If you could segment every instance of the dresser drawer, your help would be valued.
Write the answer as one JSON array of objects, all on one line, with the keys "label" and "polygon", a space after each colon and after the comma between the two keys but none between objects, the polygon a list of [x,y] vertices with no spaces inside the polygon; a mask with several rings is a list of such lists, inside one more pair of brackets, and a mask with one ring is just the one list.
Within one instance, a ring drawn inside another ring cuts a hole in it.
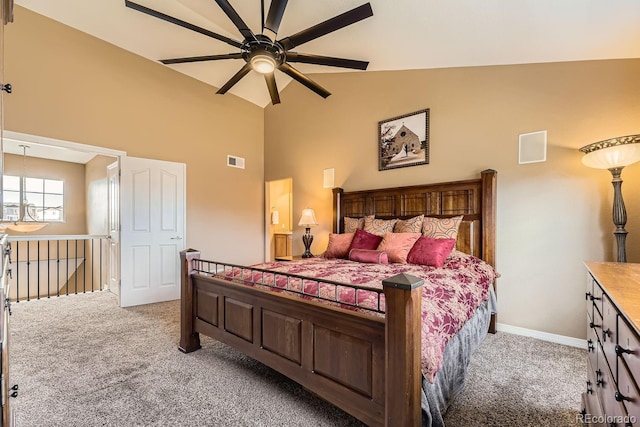
[{"label": "dresser drawer", "polygon": [[620,356],[625,362],[629,372],[632,378],[640,379],[640,343],[638,339],[631,329],[624,320],[620,319],[618,327],[618,352]]},{"label": "dresser drawer", "polygon": [[593,318],[590,320],[588,320],[587,329],[588,327],[588,332],[587,337],[591,337],[590,333],[593,333],[602,346],[602,336],[603,320],[601,315],[598,310],[594,309],[593,314]]},{"label": "dresser drawer", "polygon": [[636,422],[640,421],[640,389],[639,391],[630,373],[626,364],[622,360],[619,364],[618,379],[618,388],[619,394],[617,397],[622,400],[629,416],[630,420],[636,420]]},{"label": "dresser drawer", "polygon": [[[590,369],[592,368],[594,372],[597,368],[598,354],[601,350],[597,335],[595,329],[588,326],[587,329],[587,337],[588,353],[587,353]],[[592,385],[595,387],[595,378]]]},{"label": "dresser drawer", "polygon": [[593,303],[595,309],[600,313],[602,313],[602,309],[603,291],[599,284],[598,283],[594,281],[593,287],[593,291],[591,299]]},{"label": "dresser drawer", "polygon": [[597,421],[601,420],[603,416],[603,412],[598,398],[596,392],[596,376],[595,371],[596,367],[591,365],[590,361],[587,362],[588,372],[588,378],[586,382],[585,392],[582,394],[583,414],[583,421],[590,424],[591,426],[600,425],[605,425],[603,424],[598,424]]},{"label": "dresser drawer", "polygon": [[606,294],[602,296],[602,328],[596,331],[600,333],[601,342],[604,353],[615,379],[617,370],[617,355],[615,350],[617,342],[617,325],[618,311]]},{"label": "dresser drawer", "polygon": [[624,405],[616,399],[616,394],[617,390],[610,371],[606,366],[599,366],[596,372],[596,387],[597,393],[601,401],[603,411],[608,421],[612,421],[608,425],[625,427],[628,417]]},{"label": "dresser drawer", "polygon": [[588,323],[592,320],[593,316],[593,293],[595,282],[593,278],[590,274],[587,274],[585,299],[586,297],[586,306],[588,317]]}]

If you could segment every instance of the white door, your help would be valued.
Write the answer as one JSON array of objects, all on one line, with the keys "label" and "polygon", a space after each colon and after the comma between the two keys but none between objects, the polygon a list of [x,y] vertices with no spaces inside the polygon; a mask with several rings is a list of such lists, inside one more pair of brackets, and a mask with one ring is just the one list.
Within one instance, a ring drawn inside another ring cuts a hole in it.
[{"label": "white door", "polygon": [[186,164],[130,157],[121,157],[120,203],[121,209],[120,221],[121,225],[120,245],[121,257],[121,268],[120,307],[180,299],[180,273],[179,252],[185,248],[185,197]]},{"label": "white door", "polygon": [[107,167],[108,190],[108,246],[107,250],[108,256],[107,281],[109,290],[119,296],[120,294],[120,206],[119,199],[120,193],[119,166],[119,162],[114,162]]}]

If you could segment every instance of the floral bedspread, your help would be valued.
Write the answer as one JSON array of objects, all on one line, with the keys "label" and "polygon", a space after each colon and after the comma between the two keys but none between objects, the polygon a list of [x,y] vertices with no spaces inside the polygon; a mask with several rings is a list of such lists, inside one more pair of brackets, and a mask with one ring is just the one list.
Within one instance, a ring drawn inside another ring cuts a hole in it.
[{"label": "floral bedspread", "polygon": [[[426,379],[431,383],[442,364],[443,354],[446,344],[475,312],[482,302],[489,298],[489,288],[497,275],[492,267],[480,259],[455,250],[448,258],[443,268],[439,268],[408,264],[366,264],[340,259],[311,258],[306,260],[265,263],[251,266],[256,268],[378,289],[382,289],[382,280],[401,273],[406,273],[424,279],[422,302],[422,370]],[[305,292],[305,298],[313,299],[317,295],[336,300],[338,305],[361,311],[357,307],[368,308],[379,308],[384,312],[384,296],[372,291],[323,283],[307,279],[302,280],[275,274],[244,271],[235,269],[231,275],[229,271],[225,274],[256,282],[274,285],[284,290],[289,289]],[[355,307],[339,303],[355,304]]]}]

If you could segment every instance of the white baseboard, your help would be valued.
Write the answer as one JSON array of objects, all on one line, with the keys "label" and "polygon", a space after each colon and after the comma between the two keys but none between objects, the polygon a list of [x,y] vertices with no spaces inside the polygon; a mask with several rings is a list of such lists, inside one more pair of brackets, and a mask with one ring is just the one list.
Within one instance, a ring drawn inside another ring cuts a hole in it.
[{"label": "white baseboard", "polygon": [[530,337],[546,341],[570,346],[585,349],[588,347],[585,339],[581,339],[538,331],[520,327],[497,323],[496,328],[499,331],[524,336]]}]

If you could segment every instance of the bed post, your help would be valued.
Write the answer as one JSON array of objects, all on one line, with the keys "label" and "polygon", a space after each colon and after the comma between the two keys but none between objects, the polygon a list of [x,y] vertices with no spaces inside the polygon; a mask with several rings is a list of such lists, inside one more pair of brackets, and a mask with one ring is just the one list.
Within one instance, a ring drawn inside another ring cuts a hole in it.
[{"label": "bed post", "polygon": [[185,353],[191,352],[201,348],[199,334],[194,331],[194,295],[193,282],[191,276],[193,269],[192,259],[200,259],[200,252],[194,249],[187,249],[180,252],[181,270],[181,316],[180,337],[179,350]]},{"label": "bed post", "polygon": [[342,196],[345,191],[341,188],[333,188],[333,233],[340,233],[344,231],[341,226],[342,222],[341,218],[342,216]]},{"label": "bed post", "polygon": [[[482,184],[482,259],[495,268],[496,266],[496,235],[497,213],[497,171],[490,169],[481,172]],[[492,314],[489,329],[489,333],[496,333],[497,314]],[[497,295],[496,283],[494,279],[493,286],[494,293]]]},{"label": "bed post", "polygon": [[420,426],[422,422],[421,401],[421,385],[422,380],[421,367],[421,301],[423,280],[403,273],[382,281],[386,301],[385,352],[385,426]]}]

